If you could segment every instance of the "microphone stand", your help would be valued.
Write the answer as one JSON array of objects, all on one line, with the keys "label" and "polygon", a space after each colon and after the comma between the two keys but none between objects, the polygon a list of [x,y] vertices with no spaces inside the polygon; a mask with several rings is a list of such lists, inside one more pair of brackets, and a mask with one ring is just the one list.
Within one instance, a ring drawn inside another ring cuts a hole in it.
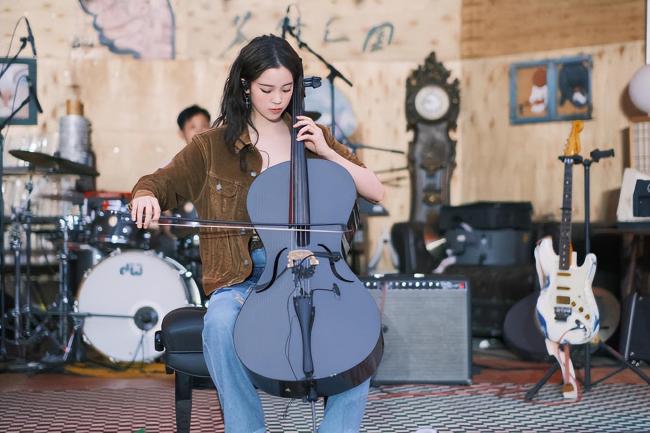
[{"label": "microphone stand", "polygon": [[24,38],[20,38],[21,45],[20,45],[18,50],[16,54],[6,63],[3,66],[1,70],[0,68],[0,79],[4,75],[9,68],[15,61],[19,55],[26,46],[28,39],[23,37]]},{"label": "microphone stand", "polygon": [[355,154],[357,149],[368,149],[393,153],[400,154],[405,154],[405,152],[403,151],[393,149],[383,148],[372,146],[362,144],[352,143],[346,139],[341,142],[353,150]]},{"label": "microphone stand", "polygon": [[[7,354],[6,343],[6,328],[5,309],[6,305],[5,298],[5,239],[4,235],[5,231],[4,198],[4,193],[2,189],[4,170],[4,137],[2,133],[3,130],[21,109],[31,101],[33,96],[31,89],[27,97],[21,103],[11,114],[0,123],[0,246],[1,250],[0,259],[0,353],[0,359],[5,358]],[[7,72],[9,68],[16,60],[20,54],[26,47],[29,38],[23,37],[20,40],[20,45],[16,53],[0,70],[0,79]],[[28,86],[32,85],[28,80]],[[19,278],[16,274],[15,278]]]},{"label": "microphone stand", "polygon": [[[353,87],[353,83],[349,80],[337,69],[320,55],[311,48],[308,44],[301,40],[299,36],[294,33],[294,27],[290,26],[288,17],[285,15],[282,26],[282,37],[284,40],[286,33],[295,38],[300,49],[304,48],[312,54],[324,64],[329,71],[327,78],[330,84],[331,112],[331,127],[332,133],[336,138],[336,131],[338,126],[335,117],[335,101],[334,80],[338,77],[351,87]],[[405,154],[404,151],[382,148],[360,144],[350,142],[340,127],[338,129],[342,137],[341,142],[352,149],[353,153],[358,149],[369,149],[383,151],[400,154]],[[288,14],[289,9],[286,10]]]},{"label": "microphone stand", "polygon": [[[0,256],[0,268],[2,276],[0,278],[0,357],[4,357],[7,353],[6,348],[6,331],[5,308],[5,254],[4,247],[5,243],[4,238],[5,229],[4,202],[4,194],[0,187],[0,244],[2,247],[2,253]],[[0,184],[2,186],[4,165],[3,157],[4,149],[4,137],[2,131],[22,108],[30,102],[31,98],[31,92],[10,115],[0,123]],[[16,275],[15,278],[18,280],[20,276]]]},{"label": "microphone stand", "polygon": [[287,33],[293,37],[297,42],[300,49],[304,48],[312,54],[324,64],[330,72],[326,77],[330,85],[331,109],[331,125],[332,133],[335,137],[336,132],[335,109],[335,103],[334,80],[338,77],[351,87],[353,86],[353,83],[349,80],[337,69],[311,48],[308,44],[301,40],[299,36],[295,34],[292,27],[288,25],[286,18],[283,22],[283,34]]}]

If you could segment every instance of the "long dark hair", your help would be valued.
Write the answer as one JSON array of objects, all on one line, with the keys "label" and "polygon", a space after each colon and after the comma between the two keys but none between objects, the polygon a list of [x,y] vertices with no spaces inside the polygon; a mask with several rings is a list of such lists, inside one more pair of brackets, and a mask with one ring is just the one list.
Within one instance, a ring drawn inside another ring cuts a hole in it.
[{"label": "long dark hair", "polygon": [[[236,151],[235,144],[248,125],[255,129],[250,119],[251,107],[246,105],[244,95],[245,88],[242,84],[243,78],[249,86],[251,82],[255,80],[265,71],[270,68],[285,67],[290,71],[293,77],[294,83],[303,75],[302,60],[288,42],[283,39],[273,35],[264,35],[255,38],[242,48],[232,65],[225,83],[219,115],[215,121],[213,127],[225,126],[224,137],[226,145],[234,152]],[[245,152],[240,155],[243,170],[244,156]],[[291,104],[287,107],[287,111],[291,111]]]}]

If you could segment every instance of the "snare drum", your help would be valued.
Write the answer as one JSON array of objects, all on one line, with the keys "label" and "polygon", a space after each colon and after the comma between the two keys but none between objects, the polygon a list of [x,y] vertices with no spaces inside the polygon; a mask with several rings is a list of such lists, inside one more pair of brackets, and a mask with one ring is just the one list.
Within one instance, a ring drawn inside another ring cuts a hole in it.
[{"label": "snare drum", "polygon": [[190,273],[180,264],[168,258],[161,257],[150,251],[133,251],[116,252],[96,265],[85,277],[80,287],[77,304],[79,315],[85,318],[83,325],[83,332],[87,342],[100,352],[113,360],[128,362],[142,360],[148,363],[161,355],[154,349],[154,333],[160,329],[164,316],[172,310],[181,307],[191,305],[200,305],[199,291]]}]

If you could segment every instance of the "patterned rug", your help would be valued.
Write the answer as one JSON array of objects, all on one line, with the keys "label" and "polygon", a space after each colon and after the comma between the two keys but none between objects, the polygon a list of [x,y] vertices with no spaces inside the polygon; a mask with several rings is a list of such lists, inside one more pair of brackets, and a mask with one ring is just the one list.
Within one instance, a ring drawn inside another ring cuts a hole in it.
[{"label": "patterned rug", "polygon": [[[362,431],[366,433],[499,432],[650,432],[650,387],[645,385],[617,384],[601,384],[575,402],[561,400],[559,384],[546,385],[534,401],[526,403],[523,398],[526,386],[510,384],[479,384],[470,386],[443,386],[433,385],[389,386],[371,389]],[[173,387],[162,386],[150,388],[98,389],[55,391],[13,391],[0,393],[0,432],[136,432],[140,433],[173,432],[175,428]],[[262,395],[269,433],[309,433],[311,424],[311,409],[306,403]],[[192,432],[223,432],[223,425],[219,417],[218,404],[213,390],[195,390],[193,395]],[[322,419],[322,404],[317,404],[317,417]]]}]

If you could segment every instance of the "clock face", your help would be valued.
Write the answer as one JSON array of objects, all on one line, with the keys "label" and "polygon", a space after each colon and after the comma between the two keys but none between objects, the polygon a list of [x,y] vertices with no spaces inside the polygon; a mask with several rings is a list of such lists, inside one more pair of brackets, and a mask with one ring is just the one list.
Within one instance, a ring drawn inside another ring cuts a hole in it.
[{"label": "clock face", "polygon": [[435,85],[428,85],[423,87],[417,92],[414,103],[417,112],[423,119],[433,121],[442,118],[447,112],[450,106],[449,96],[445,90],[439,86]]}]

